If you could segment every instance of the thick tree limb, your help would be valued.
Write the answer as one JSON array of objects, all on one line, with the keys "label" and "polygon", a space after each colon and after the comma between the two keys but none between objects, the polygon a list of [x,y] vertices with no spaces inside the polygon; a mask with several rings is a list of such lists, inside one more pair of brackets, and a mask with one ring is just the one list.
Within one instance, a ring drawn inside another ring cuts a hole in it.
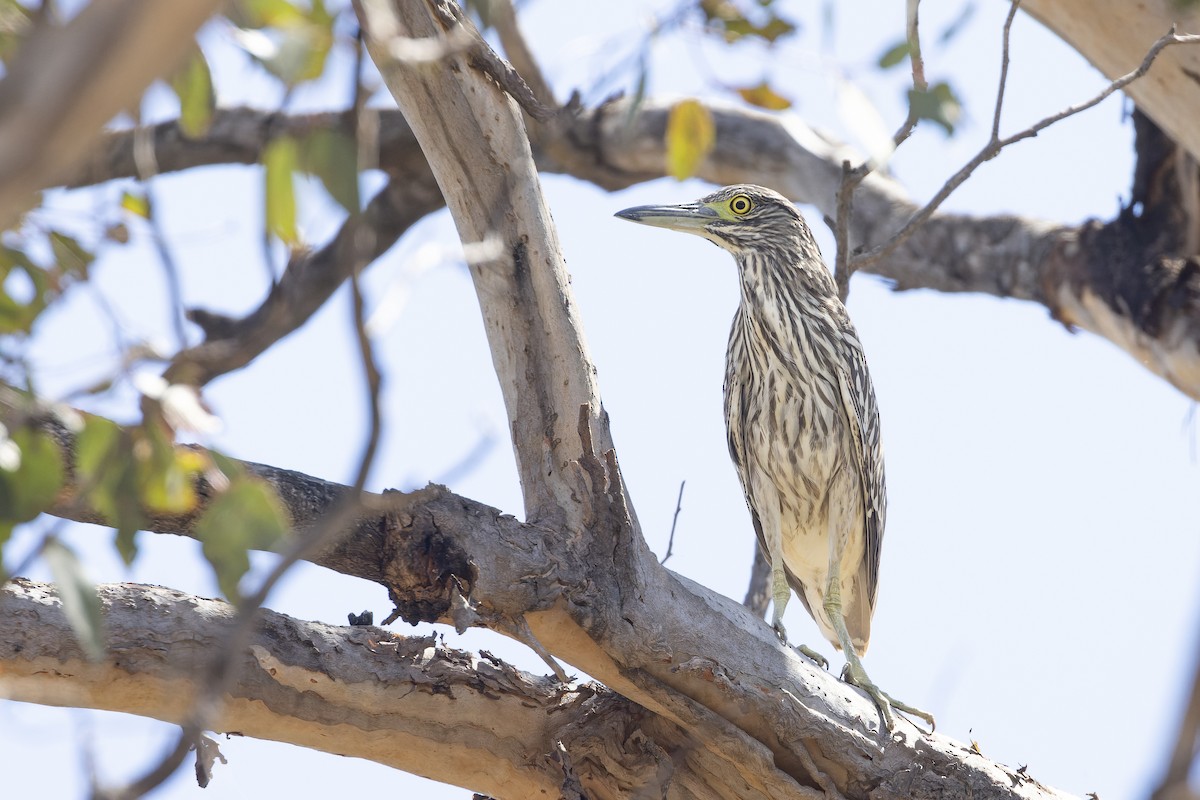
[{"label": "thick tree limb", "polygon": [[45,25],[34,30],[0,80],[0,203],[0,229],[11,228],[20,214],[34,203],[35,192],[62,181],[82,159],[103,125],[123,109],[134,108],[149,82],[173,70],[187,55],[194,32],[223,5],[222,0],[191,0],[164,4],[154,0],[99,0],[87,5],[65,25]]},{"label": "thick tree limb", "polygon": [[[1200,285],[1187,257],[1196,252],[1195,222],[1180,222],[1189,236],[1172,240],[1168,248],[1158,233],[1130,223],[1132,216],[1074,227],[1010,216],[983,217],[938,214],[887,259],[865,269],[894,281],[898,289],[926,288],[947,292],[976,292],[1039,302],[1059,320],[1109,339],[1192,398],[1200,399]],[[718,128],[716,147],[700,169],[700,176],[715,183],[754,182],[772,186],[797,201],[814,205],[825,215],[834,213],[841,160],[858,157],[790,117],[710,103]],[[566,125],[539,129],[539,166],[617,189],[664,175],[663,133],[669,104],[650,99],[629,127],[626,105],[621,101],[579,113]],[[209,147],[184,141],[169,123],[155,130],[164,171],[235,157],[253,161],[268,137],[267,114],[239,108],[218,115],[218,140],[229,145]],[[900,228],[917,208],[894,181],[873,174],[856,192],[850,245],[872,247]],[[395,113],[381,112],[382,163],[408,168],[419,154],[408,126]],[[109,155],[93,164],[86,181],[119,177],[132,169],[130,132],[110,134],[103,149]],[[323,286],[343,273],[334,260],[331,272],[304,269],[288,294],[303,297],[315,292],[306,307],[328,294]],[[241,338],[269,346],[276,333],[261,329],[274,314],[267,303],[254,317],[238,324]],[[280,131],[346,124],[340,114],[279,120]],[[431,207],[437,202],[431,174],[426,169],[404,185]],[[228,142],[243,141],[234,131],[257,132],[241,151]],[[1123,240],[1115,251],[1105,236],[1110,231]],[[303,314],[294,314],[284,333],[303,321]]]},{"label": "thick tree limb", "polygon": [[[487,45],[448,2],[390,3],[383,0],[364,0],[356,5],[369,51],[429,161],[464,243],[489,243],[495,254],[471,260],[470,267],[509,417],[528,519],[560,519],[564,509],[574,506],[574,484],[567,481],[578,408],[585,407],[603,451],[611,448],[609,433],[553,222],[540,191],[540,183],[518,106],[490,77],[472,66]],[[406,40],[436,41],[465,32],[473,43],[464,51],[447,53],[445,60],[434,65],[410,63],[395,55]],[[567,528],[579,527],[568,512]]]},{"label": "thick tree limb", "polygon": [[[368,508],[336,546],[311,558],[311,562],[384,585],[404,620],[487,627],[513,637],[517,620],[526,618],[542,646],[641,706],[654,718],[655,741],[671,756],[671,768],[656,760],[655,775],[672,797],[807,797],[824,779],[849,798],[919,796],[973,796],[977,798],[1049,798],[1062,796],[943,737],[921,735],[910,727],[899,742],[880,735],[877,710],[865,696],[781,646],[768,625],[740,605],[661,567],[651,553],[619,544],[631,532],[614,484],[615,464],[585,453],[576,462],[590,489],[579,494],[588,523],[580,535],[543,523],[526,523],[434,485],[413,493],[390,492],[365,498]],[[324,516],[350,488],[284,470],[248,463],[242,466],[274,485],[299,531]],[[74,436],[51,415],[28,409],[11,393],[0,393],[0,421],[13,430],[31,423],[57,440],[68,464],[73,463]],[[149,514],[147,529],[194,537],[198,512],[184,515]],[[104,522],[79,502],[72,484],[51,512],[79,521]],[[688,747],[666,747],[672,725],[689,732]],[[704,777],[674,780],[691,765]],[[705,783],[731,787],[727,793],[700,790]],[[605,485],[592,493],[592,480]]]},{"label": "thick tree limb", "polygon": [[[1022,8],[1061,37],[1110,79],[1115,79],[1140,63],[1150,46],[1174,24],[1181,33],[1200,33],[1200,15],[1194,6],[1172,0],[1149,0],[1136,4],[1110,0],[1023,0]],[[1195,109],[1200,106],[1200,48],[1171,48],[1158,59],[1148,79],[1131,84],[1125,91],[1142,110],[1194,157],[1200,159],[1200,127],[1196,126]]]},{"label": "thick tree limb", "polygon": [[[498,797],[556,796],[565,776],[550,756],[562,739],[586,784],[613,783],[615,769],[630,774],[644,768],[645,754],[622,737],[611,741],[607,752],[578,734],[592,717],[602,729],[627,725],[638,731],[639,708],[601,689],[584,686],[577,689],[518,671],[495,658],[478,657],[438,645],[436,637],[405,638],[371,627],[348,628],[301,621],[268,611],[262,613],[251,647],[239,658],[236,681],[213,724],[213,730],[290,743],[336,754],[362,758]],[[18,579],[0,590],[0,696],[28,702],[119,711],[178,723],[188,718],[201,674],[234,622],[237,611],[224,602],[195,597],[161,587],[130,585],[98,586],[107,627],[109,658],[90,663],[76,644],[52,586]],[[675,739],[661,744],[675,747],[690,738],[677,728]],[[606,762],[614,770],[580,769]]]}]

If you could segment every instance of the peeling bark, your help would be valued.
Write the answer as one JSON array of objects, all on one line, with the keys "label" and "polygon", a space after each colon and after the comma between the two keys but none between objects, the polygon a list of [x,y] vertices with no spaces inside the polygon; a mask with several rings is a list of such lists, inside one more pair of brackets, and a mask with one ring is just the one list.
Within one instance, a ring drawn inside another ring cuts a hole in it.
[{"label": "peeling bark", "polygon": [[[523,618],[546,651],[597,678],[642,710],[628,712],[637,722],[617,750],[632,760],[615,765],[612,742],[600,747],[590,719],[561,732],[590,741],[587,759],[568,747],[569,760],[586,788],[589,774],[617,774],[621,791],[596,796],[640,796],[634,785],[646,786],[652,797],[809,798],[823,785],[834,787],[847,798],[972,796],[978,798],[1053,798],[1066,796],[986,759],[959,743],[905,726],[895,740],[881,733],[877,709],[864,695],[782,646],[766,623],[739,604],[662,567],[633,534],[613,454],[597,454],[583,414],[573,471],[580,477],[578,500],[585,527],[575,532],[541,522],[528,523],[434,485],[412,493],[390,492],[364,497],[365,514],[353,522],[340,542],[311,561],[385,586],[407,621],[482,626],[524,641]],[[273,484],[298,531],[322,518],[351,489],[298,473],[245,462],[243,467]],[[24,407],[13,392],[0,392],[0,419],[11,431],[32,424],[58,441],[69,466],[73,450],[72,434],[49,414]],[[194,536],[200,509],[188,515],[149,515],[148,530]],[[102,518],[77,502],[75,486],[69,486],[52,512],[79,521],[104,523]],[[301,745],[322,748],[305,734],[294,736],[282,721],[277,736]],[[20,654],[0,648],[0,678],[6,674]],[[174,720],[182,713],[176,705],[156,714],[144,707],[148,716]],[[256,658],[279,656],[270,646]],[[0,602],[0,627],[9,615]],[[660,760],[659,749],[671,755],[669,764]]]}]

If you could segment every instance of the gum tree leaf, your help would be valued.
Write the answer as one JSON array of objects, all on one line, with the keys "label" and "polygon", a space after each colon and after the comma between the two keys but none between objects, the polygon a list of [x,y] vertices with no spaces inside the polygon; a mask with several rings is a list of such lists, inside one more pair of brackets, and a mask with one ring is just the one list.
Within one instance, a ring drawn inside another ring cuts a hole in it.
[{"label": "gum tree leaf", "polygon": [[227,489],[211,501],[196,526],[196,532],[202,543],[203,553],[215,572],[221,590],[226,597],[235,603],[240,599],[239,582],[249,568],[249,551],[255,549],[270,549],[285,535],[288,529],[287,515],[272,488],[262,480],[241,476],[234,480]]},{"label": "gum tree leaf", "polygon": [[304,170],[316,176],[334,200],[350,213],[357,213],[360,209],[357,156],[354,139],[342,133],[329,130],[315,130],[304,139],[302,166]]},{"label": "gum tree leaf", "polygon": [[116,543],[117,549],[127,564],[131,564],[137,554],[136,534],[144,525],[137,461],[132,440],[129,434],[110,421],[99,417],[88,417],[76,441],[76,465],[87,502],[117,530]]},{"label": "gum tree leaf", "polygon": [[767,82],[763,81],[756,86],[739,88],[736,90],[745,102],[758,107],[776,111],[786,110],[792,106],[792,102],[787,98],[777,93]]},{"label": "gum tree leaf", "polygon": [[938,124],[949,134],[954,133],[954,127],[961,115],[961,104],[952,88],[944,81],[930,86],[926,91],[914,89],[908,91],[910,106],[918,119],[928,119]]},{"label": "gum tree leaf", "polygon": [[693,175],[715,143],[715,124],[709,111],[698,101],[689,99],[677,103],[670,111],[666,127],[665,137],[667,166],[668,173],[678,180],[683,180]]},{"label": "gum tree leaf", "polygon": [[65,615],[88,658],[94,661],[102,659],[105,653],[105,633],[100,601],[94,585],[86,576],[75,553],[55,538],[49,538],[42,549],[42,554],[52,573]]},{"label": "gum tree leaf", "polygon": [[296,204],[294,175],[298,167],[299,148],[295,140],[289,137],[282,137],[270,143],[264,151],[266,216],[268,230],[289,245],[298,244],[298,233],[296,223]]},{"label": "gum tree leaf", "polygon": [[87,250],[75,238],[53,230],[49,235],[49,239],[53,255],[59,267],[65,272],[85,280],[88,276],[88,269],[95,259],[95,254]]},{"label": "gum tree leaf", "polygon": [[179,127],[188,138],[199,138],[207,132],[212,119],[216,101],[210,68],[201,49],[196,47],[182,68],[172,76],[170,84],[180,102],[180,109]]},{"label": "gum tree leaf", "polygon": [[881,55],[878,61],[878,66],[882,69],[886,69],[894,67],[904,62],[909,55],[910,49],[907,38],[899,42],[888,49]]},{"label": "gum tree leaf", "polygon": [[9,523],[20,523],[34,518],[53,504],[63,484],[65,472],[62,455],[56,443],[47,435],[31,428],[20,428],[4,439],[20,454],[14,461],[6,459],[6,466],[16,466],[11,470],[0,468],[0,520]]},{"label": "gum tree leaf", "polygon": [[128,191],[124,191],[121,196],[120,205],[121,208],[135,215],[144,219],[148,219],[150,215],[150,208],[148,198],[142,194],[136,194]]}]

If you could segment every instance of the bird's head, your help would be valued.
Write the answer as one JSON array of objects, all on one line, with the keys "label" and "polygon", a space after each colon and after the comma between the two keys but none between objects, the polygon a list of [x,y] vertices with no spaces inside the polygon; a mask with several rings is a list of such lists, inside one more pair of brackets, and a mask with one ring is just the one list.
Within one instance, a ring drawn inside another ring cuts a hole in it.
[{"label": "bird's head", "polygon": [[617,212],[616,216],[633,222],[696,234],[708,239],[737,256],[748,252],[786,249],[804,251],[817,249],[811,233],[797,210],[785,197],[769,189],[757,185],[742,184],[725,187],[693,203],[678,205],[654,205],[633,207]]}]

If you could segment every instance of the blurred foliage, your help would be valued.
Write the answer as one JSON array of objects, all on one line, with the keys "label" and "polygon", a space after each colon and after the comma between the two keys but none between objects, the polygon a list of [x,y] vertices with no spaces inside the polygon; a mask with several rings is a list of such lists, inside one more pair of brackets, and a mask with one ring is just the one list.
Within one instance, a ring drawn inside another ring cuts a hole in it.
[{"label": "blurred foliage", "polygon": [[290,527],[288,516],[272,487],[261,479],[245,474],[236,463],[213,454],[223,473],[229,480],[227,488],[209,502],[195,530],[202,543],[204,556],[213,569],[222,592],[232,602],[240,602],[239,582],[249,569],[249,550],[270,550],[285,537]]},{"label": "blurred foliage", "polygon": [[781,38],[794,34],[797,30],[797,25],[778,13],[775,0],[698,0],[697,7],[704,16],[706,25],[709,30],[723,37],[728,44],[745,39],[759,39],[771,45]]},{"label": "blurred foliage", "polygon": [[206,133],[211,122],[216,103],[216,97],[209,66],[200,47],[195,47],[187,61],[170,80],[170,85],[180,101],[179,127],[185,135],[191,138],[199,138]]},{"label": "blurred foliage", "polygon": [[929,86],[926,90],[910,89],[908,93],[910,107],[917,119],[928,119],[942,127],[947,134],[953,134],[955,125],[961,116],[961,105],[952,88],[944,81]]},{"label": "blurred foliage", "polygon": [[10,431],[0,423],[0,552],[17,524],[31,520],[54,503],[65,479],[65,468],[58,445],[47,435],[28,425]]},{"label": "blurred foliage", "polygon": [[295,139],[287,136],[278,138],[268,143],[263,156],[267,229],[273,234],[289,245],[294,246],[300,242],[296,221],[295,174],[299,165],[299,146]]},{"label": "blurred foliage", "polygon": [[[96,256],[81,245],[77,239],[61,231],[49,230],[43,232],[33,231],[18,244],[0,244],[0,334],[29,334],[39,315],[71,285],[88,278],[89,269]],[[49,250],[49,257],[36,258],[29,252],[36,249]]]},{"label": "blurred foliage", "polygon": [[693,176],[705,157],[715,144],[716,134],[715,124],[708,109],[698,101],[688,99],[675,104],[669,113],[665,134],[666,155],[669,174],[680,181]]},{"label": "blurred foliage", "polygon": [[326,60],[334,42],[333,26],[334,18],[326,9],[324,0],[314,0],[307,6],[285,0],[239,0],[232,4],[227,15],[237,28],[236,41],[259,64],[289,87],[304,82],[314,80],[324,75]]},{"label": "blurred foliage", "polygon": [[42,547],[42,554],[53,575],[57,593],[62,603],[64,613],[86,656],[93,661],[102,660],[105,654],[105,627],[99,598],[95,586],[85,573],[78,558],[72,550],[55,537],[48,537]]},{"label": "blurred foliage", "polygon": [[766,109],[778,111],[785,110],[792,106],[792,102],[774,90],[765,80],[755,86],[739,88],[736,90],[741,98],[749,104]]},{"label": "blurred foliage", "polygon": [[16,53],[32,21],[32,14],[30,10],[15,0],[0,0],[0,61],[7,61]]}]

